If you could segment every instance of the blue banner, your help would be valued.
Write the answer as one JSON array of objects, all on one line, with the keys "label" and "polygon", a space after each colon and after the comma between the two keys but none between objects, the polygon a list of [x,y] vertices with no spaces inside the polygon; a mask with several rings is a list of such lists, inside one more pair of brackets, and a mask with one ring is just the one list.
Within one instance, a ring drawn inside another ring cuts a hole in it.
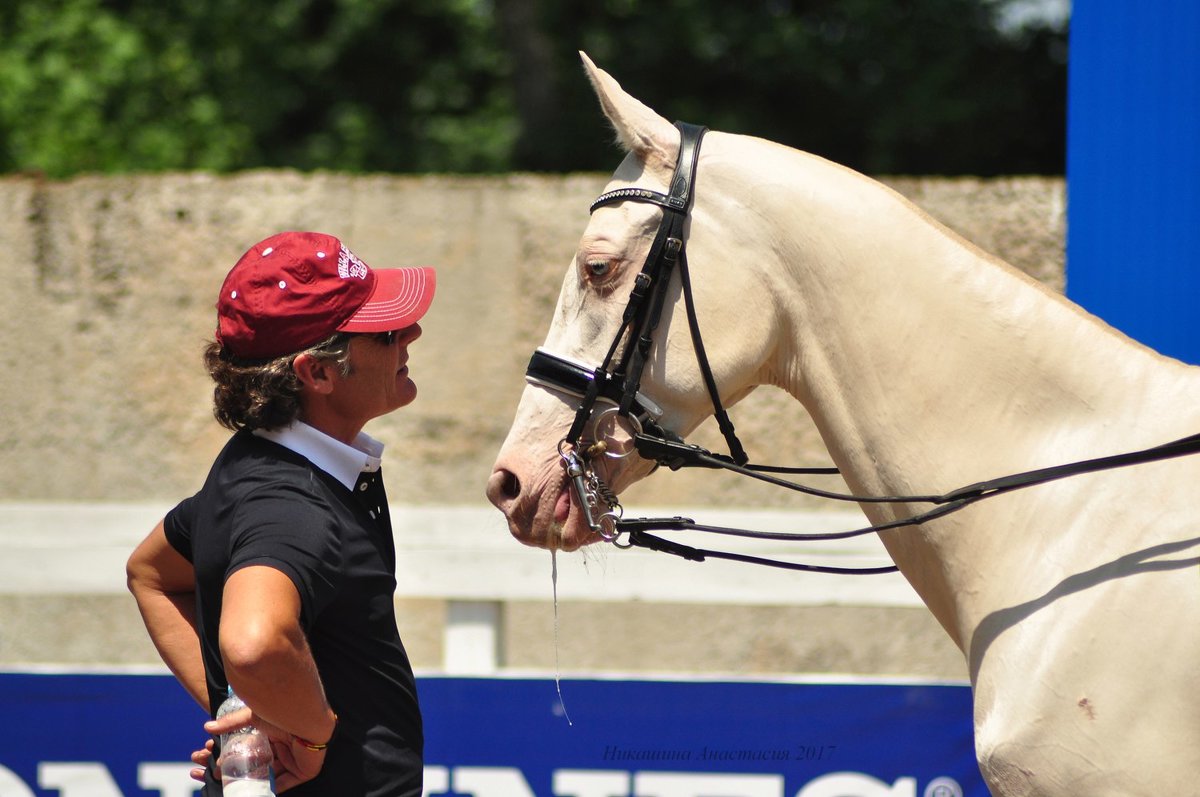
[{"label": "blue banner", "polygon": [[[968,687],[926,684],[834,684],[775,682],[563,679],[560,693],[553,679],[423,677],[419,684],[426,725],[426,793],[432,797],[974,797],[987,795],[974,760]],[[202,743],[205,716],[169,675],[8,673],[0,675],[0,797],[192,797],[199,785],[188,778],[190,752]]]}]

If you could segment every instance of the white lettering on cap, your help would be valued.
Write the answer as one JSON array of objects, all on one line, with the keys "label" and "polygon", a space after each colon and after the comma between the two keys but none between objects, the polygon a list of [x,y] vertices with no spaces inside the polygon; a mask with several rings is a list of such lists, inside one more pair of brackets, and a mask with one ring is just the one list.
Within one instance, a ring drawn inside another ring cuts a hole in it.
[{"label": "white lettering on cap", "polygon": [[341,278],[346,279],[351,278],[366,279],[368,272],[368,267],[359,259],[343,244],[340,248],[338,262],[338,273]]}]

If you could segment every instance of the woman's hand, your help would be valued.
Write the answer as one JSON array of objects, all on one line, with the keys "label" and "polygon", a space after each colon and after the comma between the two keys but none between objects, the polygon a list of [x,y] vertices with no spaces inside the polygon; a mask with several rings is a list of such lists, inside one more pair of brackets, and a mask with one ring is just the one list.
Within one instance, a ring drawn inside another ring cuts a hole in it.
[{"label": "woman's hand", "polygon": [[[209,738],[202,749],[195,751],[191,754],[191,761],[198,766],[189,771],[191,778],[202,783],[205,781],[205,772],[209,763],[212,759],[214,744],[214,740]],[[220,771],[214,767],[218,780],[220,777]]]},{"label": "woman's hand", "polygon": [[320,773],[325,760],[326,750],[311,750],[289,733],[287,740],[279,740],[272,738],[272,747],[275,757],[276,771],[276,791],[281,793],[295,786],[313,779]]},{"label": "woman's hand", "polygon": [[[273,769],[275,780],[275,792],[280,793],[316,777],[323,767],[326,751],[310,749],[294,735],[264,720],[247,707],[204,723],[204,730],[214,737],[252,724],[269,738],[274,758]],[[191,760],[201,768],[191,770],[191,778],[204,781],[204,769],[211,760],[214,743],[210,738],[204,749],[193,752]],[[219,763],[214,767],[216,778],[220,779]]]}]

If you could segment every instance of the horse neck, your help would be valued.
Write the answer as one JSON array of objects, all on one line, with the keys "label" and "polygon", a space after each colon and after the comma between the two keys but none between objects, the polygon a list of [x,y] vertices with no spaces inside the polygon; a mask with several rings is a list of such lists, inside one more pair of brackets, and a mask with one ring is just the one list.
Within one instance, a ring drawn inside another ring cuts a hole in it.
[{"label": "horse neck", "polygon": [[[929,490],[939,484],[909,484],[913,478],[938,478],[935,463],[946,453],[992,436],[1013,442],[1004,448],[1024,448],[1013,436],[1022,428],[1035,437],[1070,416],[1112,412],[1128,393],[1113,389],[1114,383],[1139,376],[1148,357],[1129,356],[1137,346],[1056,294],[959,238],[884,186],[831,165],[823,166],[822,192],[794,192],[785,212],[794,233],[775,238],[776,274],[769,276],[787,330],[772,368],[781,386],[805,403],[847,461],[861,457],[872,466],[858,469],[888,482],[869,486]],[[911,460],[926,451],[930,463],[913,471]],[[954,469],[952,483],[973,476]]]},{"label": "horse neck", "polygon": [[[852,490],[862,495],[940,493],[978,480],[1113,451],[1113,418],[1123,418],[1131,432],[1139,427],[1144,398],[1164,386],[1163,359],[1125,338],[1059,296],[960,239],[883,186],[824,162],[815,162],[803,179],[808,190],[790,192],[775,217],[788,219],[791,233],[776,231],[772,256],[784,335],[770,369],[773,380],[805,404]],[[957,546],[989,546],[976,535],[959,533],[959,514],[938,526],[949,533],[884,534],[890,553],[956,640],[964,629],[961,595],[968,592],[947,563],[992,555],[990,550],[957,551]],[[863,506],[870,520],[879,522],[928,507]],[[1020,546],[1020,528],[1004,529],[1006,546]],[[1133,435],[1137,445],[1169,440]]]}]

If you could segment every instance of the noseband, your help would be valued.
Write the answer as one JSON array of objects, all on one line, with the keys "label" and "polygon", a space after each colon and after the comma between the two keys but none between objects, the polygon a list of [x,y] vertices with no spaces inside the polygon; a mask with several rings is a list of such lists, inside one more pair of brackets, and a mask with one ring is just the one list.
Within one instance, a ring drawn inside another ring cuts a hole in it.
[{"label": "noseband", "polygon": [[[803,468],[751,465],[721,401],[699,329],[687,263],[685,229],[692,201],[700,146],[707,128],[676,122],[682,140],[668,194],[637,187],[621,188],[599,195],[589,210],[632,200],[662,207],[663,217],[644,264],[635,281],[618,330],[601,364],[594,368],[539,348],[532,355],[525,377],[529,383],[576,397],[581,400],[570,429],[557,449],[589,529],[621,548],[642,547],[697,561],[716,558],[812,572],[847,574],[893,573],[897,567],[846,568],[798,563],[691,547],[650,534],[649,530],[698,531],[748,538],[799,541],[835,540],[922,524],[989,497],[1078,474],[1134,465],[1200,452],[1200,434],[1144,450],[1020,473],[971,485],[941,495],[859,496],[826,491],[782,479],[771,474],[838,474],[837,468]],[[634,453],[673,470],[688,467],[723,469],[816,497],[859,503],[932,504],[930,509],[892,521],[847,531],[800,534],[756,531],[699,524],[683,517],[624,519],[619,501],[594,470],[596,457],[622,458]],[[683,442],[682,437],[659,424],[664,411],[640,392],[640,384],[673,273],[678,270],[692,343],[719,428],[730,450],[726,457]],[[583,436],[591,422],[591,441]]]}]

